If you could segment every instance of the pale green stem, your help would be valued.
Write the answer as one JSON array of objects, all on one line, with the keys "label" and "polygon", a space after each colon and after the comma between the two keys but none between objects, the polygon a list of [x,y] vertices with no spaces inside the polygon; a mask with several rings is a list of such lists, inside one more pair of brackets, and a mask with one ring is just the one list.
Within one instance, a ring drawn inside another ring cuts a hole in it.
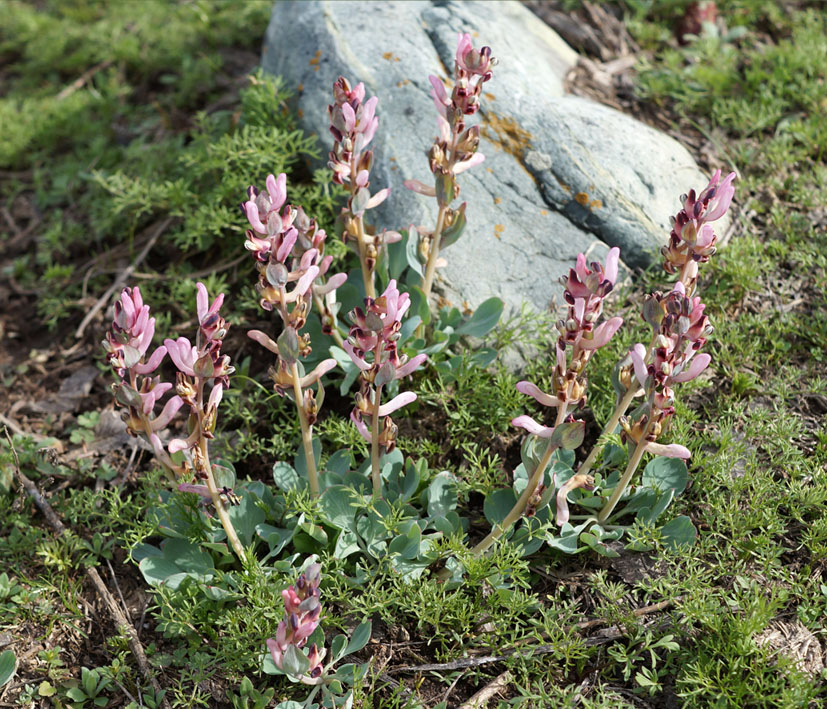
[{"label": "pale green stem", "polygon": [[[501,524],[494,526],[489,534],[474,547],[471,553],[475,556],[480,556],[486,551],[523,516],[529,499],[543,479],[544,472],[550,461],[553,454],[557,448],[549,442],[548,447],[531,476],[526,487],[513,507]],[[559,425],[565,420],[567,405],[563,402],[558,409],[555,426]],[[452,573],[445,567],[437,575],[437,580],[444,583]]]},{"label": "pale green stem", "polygon": [[618,424],[620,417],[624,415],[630,404],[639,390],[635,382],[632,382],[632,386],[617,405],[612,415],[601,433],[598,443],[593,448],[587,457],[578,468],[578,474],[588,474],[603,446],[607,436],[613,433]]},{"label": "pale green stem", "polygon": [[[359,256],[366,296],[371,298],[375,298],[375,291],[373,277],[373,271],[367,266],[366,244],[363,217],[354,215],[353,222],[356,228],[356,235]],[[359,187],[355,184],[355,177],[358,173],[358,167],[355,160],[356,156],[354,153],[351,160],[351,172],[349,184],[351,196],[351,203]]]},{"label": "pale green stem", "polygon": [[206,483],[213,505],[225,531],[229,542],[239,559],[243,562],[245,558],[245,553],[244,548],[235,530],[214,479],[209,458],[208,444],[208,440],[202,437],[199,442],[200,453],[203,458],[204,464],[204,471],[206,475]]},{"label": "pale green stem", "polygon": [[302,441],[304,450],[311,496],[315,498],[319,496],[320,491],[313,448],[312,427],[309,423],[304,408],[304,399],[297,364],[298,363],[294,362],[290,365],[293,384],[294,396],[301,429]]},{"label": "pale green stem", "polygon": [[[338,329],[338,325],[334,321],[332,329],[331,336],[340,348],[343,346],[343,338]],[[319,296],[314,295],[313,298],[315,304],[321,318],[324,314],[326,309],[322,300]]]},{"label": "pale green stem", "polygon": [[472,553],[476,556],[483,554],[495,542],[514,524],[524,515],[529,498],[535,491],[542,480],[545,470],[549,463],[553,454],[558,448],[550,443],[545,453],[538,464],[527,485],[512,509],[505,518],[500,525],[494,526],[489,534],[473,548]]},{"label": "pale green stem", "polygon": [[371,425],[371,465],[372,473],[373,493],[376,498],[381,497],[381,479],[380,456],[379,433],[379,407],[381,403],[381,393],[382,387],[380,386],[375,388],[373,407],[373,413]]},{"label": "pale green stem", "polygon": [[441,236],[444,226],[445,218],[448,207],[447,206],[440,206],[435,229],[432,235],[426,270],[422,283],[422,287],[426,300],[430,297],[431,292],[435,275],[437,261],[439,256]]},{"label": "pale green stem", "polygon": [[367,257],[365,251],[366,246],[365,242],[364,225],[361,217],[354,217],[354,221],[357,231],[357,240],[358,244],[360,261],[365,289],[366,297],[375,298],[375,291],[373,279],[373,272],[367,265]]},{"label": "pale green stem", "polygon": [[642,458],[647,446],[646,434],[648,431],[648,425],[628,462],[627,466],[612,495],[598,516],[598,522],[601,524],[605,522],[614,510],[618,502],[623,494],[636,470]]}]

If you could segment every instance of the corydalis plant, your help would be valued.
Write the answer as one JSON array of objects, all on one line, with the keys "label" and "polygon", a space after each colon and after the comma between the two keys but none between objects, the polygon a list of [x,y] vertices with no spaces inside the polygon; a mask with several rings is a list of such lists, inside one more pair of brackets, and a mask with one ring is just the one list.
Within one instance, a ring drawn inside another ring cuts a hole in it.
[{"label": "corydalis plant", "polygon": [[[351,637],[340,635],[334,637],[330,644],[330,654],[323,645],[323,635],[317,631],[321,619],[322,607],[320,597],[321,567],[320,563],[310,563],[299,576],[295,584],[282,591],[285,613],[276,631],[276,637],[267,640],[266,644],[275,667],[292,680],[313,687],[302,706],[319,706],[312,703],[317,693],[322,692],[321,705],[327,707],[352,707],[352,690],[344,690],[343,685],[359,683],[366,672],[367,666],[347,665],[340,674],[334,670],[335,664],[346,655],[354,653],[363,648],[370,638],[371,623],[363,623],[356,627]],[[317,636],[320,641],[307,643]]]},{"label": "corydalis plant", "polygon": [[298,578],[295,586],[291,586],[282,591],[285,608],[285,617],[278,625],[276,637],[268,639],[266,643],[274,663],[279,669],[295,676],[304,684],[321,684],[322,662],[326,653],[324,648],[319,648],[315,643],[310,646],[306,655],[301,652],[307,641],[319,625],[322,610],[319,586],[321,578],[321,564],[313,563],[308,566]]},{"label": "corydalis plant", "polygon": [[626,469],[608,502],[598,516],[598,521],[602,523],[609,518],[638,466],[645,452],[668,457],[690,458],[690,450],[679,444],[664,445],[657,443],[658,438],[667,431],[675,411],[673,385],[696,379],[708,366],[712,357],[706,353],[696,354],[712,331],[700,297],[688,298],[682,281],[678,281],[672,291],[664,297],[659,294],[651,295],[644,305],[644,316],[654,329],[653,345],[650,351],[638,342],[630,352],[635,377],[634,388],[641,387],[646,401],[628,418],[620,416],[623,440],[633,447]]},{"label": "corydalis plant", "polygon": [[333,85],[334,103],[328,107],[330,131],[334,139],[333,149],[330,153],[328,165],[333,171],[333,182],[347,186],[350,193],[347,204],[342,210],[340,217],[343,227],[342,237],[355,245],[360,261],[366,296],[375,297],[374,272],[381,247],[400,240],[401,233],[386,230],[379,234],[364,219],[365,212],[380,205],[390,195],[390,188],[384,188],[371,195],[370,188],[370,171],[374,161],[373,151],[366,149],[375,135],[378,125],[376,110],[378,100],[375,96],[365,101],[365,88],[362,82],[354,87],[342,76]]},{"label": "corydalis plant", "polygon": [[736,172],[732,172],[720,183],[721,170],[717,170],[704,190],[697,197],[694,190],[681,197],[683,207],[676,216],[668,245],[663,247],[661,252],[664,257],[664,269],[670,274],[680,271],[679,279],[684,285],[689,293],[693,293],[697,272],[697,264],[707,262],[716,250],[717,237],[711,223],[723,217],[730,205],[734,194],[733,182],[736,176]]},{"label": "corydalis plant", "polygon": [[390,416],[392,412],[416,400],[416,394],[412,392],[401,393],[382,406],[382,392],[390,383],[415,371],[428,357],[423,353],[410,358],[398,352],[397,343],[400,336],[401,320],[410,306],[410,296],[397,290],[396,280],[391,280],[383,294],[377,298],[366,297],[364,309],[356,307],[350,314],[352,325],[344,348],[360,372],[360,390],[356,395],[356,405],[350,416],[360,433],[371,445],[371,465],[374,496],[381,496],[381,455],[395,448],[397,429]]},{"label": "corydalis plant", "polygon": [[[277,356],[276,364],[270,371],[275,390],[281,396],[290,396],[295,402],[300,425],[311,494],[318,497],[320,491],[312,442],[312,428],[324,399],[321,377],[337,365],[334,358],[323,360],[309,373],[305,373],[300,358],[310,354],[311,346],[308,334],[299,334],[315,301],[322,311],[323,326],[331,333],[336,329],[336,313],[335,290],[346,281],[346,273],[326,277],[333,257],[322,255],[326,234],[299,206],[287,205],[279,212],[286,200],[286,176],[283,172],[278,178],[268,175],[264,193],[251,186],[248,190],[249,200],[241,206],[252,228],[247,231],[245,247],[253,253],[259,275],[257,286],[262,308],[278,313],[282,321],[282,331],[276,342],[260,330],[250,330],[247,335]],[[317,385],[318,395],[311,387]]]},{"label": "corydalis plant", "polygon": [[[585,256],[581,254],[566,280],[565,298],[568,305],[567,317],[557,322],[559,335],[556,345],[556,362],[553,378],[554,391],[550,393],[544,392],[531,382],[523,381],[516,385],[519,391],[530,396],[544,406],[556,409],[554,426],[545,426],[527,415],[514,418],[512,423],[545,440],[545,451],[536,467],[530,474],[527,486],[501,525],[497,526],[474,548],[474,553],[480,554],[490,547],[501,535],[524,515],[533,513],[545,498],[544,473],[557,449],[573,450],[583,442],[585,423],[574,419],[569,413],[585,403],[587,382],[585,375],[586,366],[594,352],[608,343],[623,323],[619,316],[600,322],[604,300],[614,287],[618,273],[619,249],[613,247],[607,255],[605,267],[596,261],[587,266]],[[593,486],[593,481],[588,475],[577,479],[581,487]]]},{"label": "corydalis plant", "polygon": [[456,176],[468,169],[483,162],[485,158],[478,150],[481,130],[477,124],[466,129],[466,117],[475,114],[479,108],[483,84],[492,78],[492,68],[496,63],[488,46],[476,51],[469,34],[459,34],[455,61],[453,86],[447,89],[439,77],[429,76],[432,87],[431,95],[437,110],[439,133],[428,154],[430,169],[434,177],[434,187],[415,180],[407,180],[404,184],[409,189],[424,195],[436,198],[438,207],[436,224],[433,230],[420,229],[420,251],[426,264],[421,285],[426,297],[430,295],[441,250],[453,243],[462,236],[466,223],[466,202],[462,203],[456,210],[451,207],[460,191]]},{"label": "corydalis plant", "polygon": [[[230,542],[240,559],[244,559],[244,550],[228,515],[224,500],[235,500],[232,491],[217,485],[209,456],[209,440],[213,438],[216,423],[217,409],[234,368],[230,366],[230,358],[221,353],[221,345],[228,327],[219,313],[224,297],[221,293],[210,305],[206,286],[197,283],[197,315],[199,327],[194,346],[187,338],[168,339],[147,358],[155,327],[155,319],[149,316],[150,308],[143,303],[139,288],[125,289],[116,305],[112,326],[103,345],[118,380],[113,386],[116,402],[125,408],[124,417],[130,434],[143,436],[151,444],[159,462],[175,478],[193,473],[196,479],[202,481]],[[167,353],[177,369],[175,395],[169,398],[160,415],[154,416],[154,409],[161,398],[174,387],[159,376],[149,377],[161,364]],[[187,439],[175,438],[164,448],[160,436],[185,404],[189,412]],[[193,491],[193,485],[185,483],[178,487],[183,491]],[[179,453],[184,453],[180,463],[172,457]]]}]

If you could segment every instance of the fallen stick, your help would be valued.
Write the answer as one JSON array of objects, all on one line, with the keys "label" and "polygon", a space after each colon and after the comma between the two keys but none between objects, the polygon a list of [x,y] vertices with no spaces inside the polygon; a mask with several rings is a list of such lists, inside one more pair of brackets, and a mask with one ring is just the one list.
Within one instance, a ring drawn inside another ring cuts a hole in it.
[{"label": "fallen stick", "polygon": [[99,311],[105,307],[114,293],[124,286],[131,275],[145,258],[155,243],[172,221],[172,217],[169,217],[157,224],[149,239],[142,250],[131,264],[124,269],[107,290],[98,300],[82,320],[75,333],[75,338],[81,338],[87,326]]},{"label": "fallen stick", "polygon": [[59,92],[56,97],[58,101],[63,100],[78,90],[94,76],[98,72],[112,65],[113,59],[110,58],[103,61],[90,68],[74,81]]},{"label": "fallen stick", "polygon": [[[162,693],[162,687],[153,674],[142,645],[132,624],[121,609],[101,578],[95,566],[90,566],[85,569],[87,575],[106,606],[119,632],[123,632],[127,635],[129,646],[137,662],[140,671],[145,680],[151,683],[156,695],[162,697],[160,704],[165,709],[170,709],[170,705]],[[22,485],[46,519],[49,525],[59,537],[69,531],[32,481],[21,470],[16,450],[13,445],[7,429],[3,428],[14,457],[16,473]]]},{"label": "fallen stick", "polygon": [[487,705],[489,700],[498,693],[506,688],[512,679],[512,675],[510,671],[505,671],[499,675],[493,680],[478,691],[466,702],[461,705],[458,709],[481,709]]}]

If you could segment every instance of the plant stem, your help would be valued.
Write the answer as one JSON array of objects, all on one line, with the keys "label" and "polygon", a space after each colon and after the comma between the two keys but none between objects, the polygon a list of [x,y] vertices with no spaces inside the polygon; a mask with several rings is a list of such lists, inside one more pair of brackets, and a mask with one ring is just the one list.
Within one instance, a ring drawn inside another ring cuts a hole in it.
[{"label": "plant stem", "polygon": [[208,440],[202,436],[199,442],[198,446],[204,465],[203,471],[206,475],[206,484],[210,494],[213,505],[225,531],[229,542],[239,559],[243,562],[245,558],[245,551],[235,530],[214,479],[209,458]]},{"label": "plant stem", "polygon": [[[530,478],[526,487],[511,510],[500,525],[495,525],[487,536],[475,546],[472,552],[475,556],[481,555],[506,531],[523,516],[528,500],[543,479],[544,472],[557,448],[549,442],[544,454]],[[555,426],[560,425],[565,419],[567,407],[565,403],[561,403],[558,408]]]},{"label": "plant stem", "polygon": [[379,408],[381,401],[381,393],[382,387],[380,386],[375,389],[373,405],[373,413],[371,425],[371,460],[373,491],[374,497],[381,497],[381,479],[380,456],[379,433]]},{"label": "plant stem", "polygon": [[356,226],[360,261],[365,289],[365,295],[371,298],[375,298],[375,291],[373,279],[373,272],[368,266],[366,261],[367,257],[365,253],[365,244],[364,225],[361,217],[354,217],[354,222]]},{"label": "plant stem", "polygon": [[529,498],[534,492],[542,479],[546,468],[551,459],[552,455],[557,448],[549,443],[545,453],[516,503],[500,525],[496,525],[486,537],[473,548],[472,553],[476,556],[481,555],[515,523],[523,516]]},{"label": "plant stem", "polygon": [[426,267],[426,271],[422,281],[422,287],[426,300],[430,297],[436,270],[436,265],[439,255],[441,236],[444,226],[445,218],[447,210],[447,206],[441,206],[438,213],[436,226],[431,239],[431,244]]},{"label": "plant stem", "polygon": [[598,516],[598,521],[601,525],[610,516],[636,470],[645,451],[647,443],[646,436],[649,427],[647,426],[629,461],[625,470],[612,495]]},{"label": "plant stem", "polygon": [[[366,297],[375,298],[375,290],[373,280],[373,272],[368,266],[366,261],[367,257],[365,251],[366,247],[364,225],[362,216],[353,215],[353,223],[355,227],[359,258],[361,267]],[[352,205],[356,194],[359,189],[355,182],[355,177],[358,173],[358,167],[356,161],[356,153],[351,157],[351,170],[349,186],[351,197],[350,204]]]},{"label": "plant stem", "polygon": [[[334,322],[331,331],[331,336],[340,348],[342,347],[344,341],[342,336],[338,329],[337,323],[334,318]],[[325,307],[322,299],[314,294],[313,299],[320,316],[320,318],[324,315]]]},{"label": "plant stem", "polygon": [[294,361],[291,365],[291,372],[296,406],[300,424],[311,495],[313,498],[319,497],[320,491],[313,448],[312,427],[308,422],[306,414],[303,407],[304,399],[297,365]]},{"label": "plant stem", "polygon": [[638,393],[639,389],[633,382],[630,388],[618,404],[602,431],[598,440],[598,444],[595,445],[587,457],[578,468],[578,474],[587,474],[590,470],[603,446],[600,442],[605,441],[605,437],[614,432],[621,416],[624,415],[634,397]]}]

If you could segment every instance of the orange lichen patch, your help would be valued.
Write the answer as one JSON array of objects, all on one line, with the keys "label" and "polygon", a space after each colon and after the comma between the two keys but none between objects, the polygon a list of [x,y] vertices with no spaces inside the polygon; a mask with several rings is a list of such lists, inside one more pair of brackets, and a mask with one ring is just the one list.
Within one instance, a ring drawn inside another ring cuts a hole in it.
[{"label": "orange lichen patch", "polygon": [[400,88],[410,83],[410,80],[406,78],[398,82],[397,81],[396,87]]},{"label": "orange lichen patch", "polygon": [[589,205],[589,197],[587,193],[583,192],[576,193],[574,198],[580,205],[585,207]]},{"label": "orange lichen patch", "polygon": [[494,236],[500,240],[501,236],[505,229],[505,226],[501,224],[496,224],[494,227],[495,232]]},{"label": "orange lichen patch", "polygon": [[499,197],[494,197],[494,199],[493,200],[495,205],[499,205],[502,201],[503,200]]},{"label": "orange lichen patch", "polygon": [[540,214],[543,216],[547,216],[548,214],[548,210],[542,209],[541,211],[540,209]]},{"label": "orange lichen patch", "polygon": [[565,192],[570,194],[572,190],[570,189],[572,188],[558,179],[558,183],[560,186]]},{"label": "orange lichen patch", "polygon": [[463,301],[462,306],[463,315],[467,317],[473,315],[473,309],[468,301]]},{"label": "orange lichen patch", "polygon": [[310,66],[314,66],[318,65],[321,57],[321,50],[317,50],[314,55],[312,59],[308,62]]},{"label": "orange lichen patch", "polygon": [[515,120],[508,116],[501,116],[488,110],[483,116],[484,124],[482,128],[482,135],[497,147],[506,152],[518,158],[522,164],[523,154],[530,145],[532,135],[527,131],[519,126]]},{"label": "orange lichen patch", "polygon": [[300,83],[297,87],[297,91],[299,92],[303,92],[304,88],[304,87],[303,83]]},{"label": "orange lichen patch", "polygon": [[298,108],[297,111],[297,115],[299,119],[303,118],[303,112],[301,108]]},{"label": "orange lichen patch", "polygon": [[600,209],[603,205],[602,206],[602,201],[598,199],[594,199],[588,205],[590,210],[592,211],[596,209]]},{"label": "orange lichen patch", "polygon": [[495,101],[497,97],[493,94],[489,92],[483,92],[483,96],[486,100]]}]

